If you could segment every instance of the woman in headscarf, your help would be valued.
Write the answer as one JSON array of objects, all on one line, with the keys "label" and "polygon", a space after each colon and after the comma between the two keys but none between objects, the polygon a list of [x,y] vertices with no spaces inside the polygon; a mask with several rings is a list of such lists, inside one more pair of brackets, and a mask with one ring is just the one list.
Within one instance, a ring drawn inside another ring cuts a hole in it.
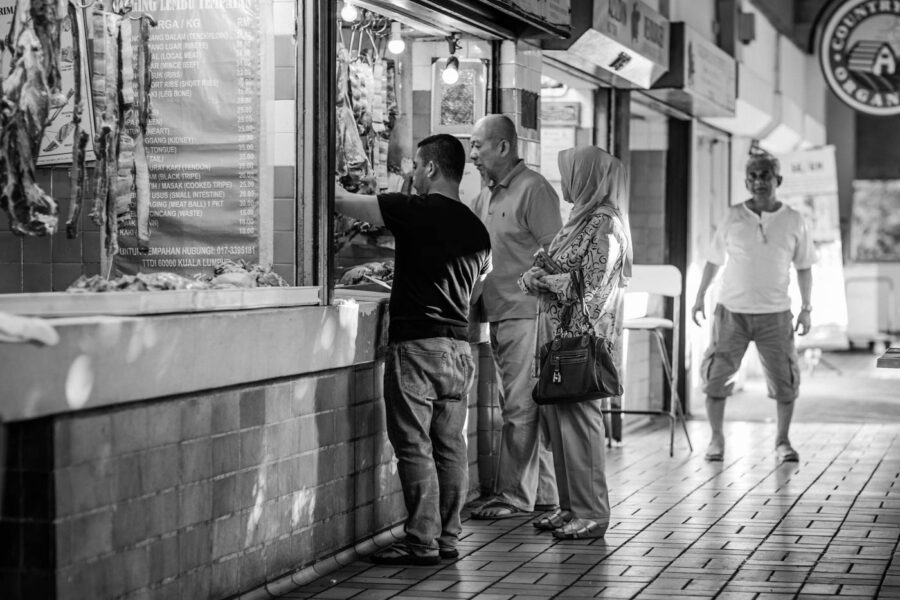
[{"label": "woman in headscarf", "polygon": [[[617,208],[626,191],[626,175],[623,163],[600,148],[590,146],[563,150],[558,156],[564,200],[573,204],[569,219],[549,247],[549,255],[560,273],[552,273],[536,265],[520,277],[520,286],[528,293],[539,295],[537,347],[541,347],[559,333],[563,336],[576,336],[593,329],[594,333],[615,343],[623,327],[619,312],[622,295],[631,273],[632,251],[627,222]],[[551,443],[561,508],[533,523],[538,529],[552,530],[555,537],[562,539],[603,537],[609,524],[610,510],[605,472],[605,434],[600,399],[576,403],[541,406],[542,421]],[[586,317],[576,287],[578,276],[583,279]]]}]

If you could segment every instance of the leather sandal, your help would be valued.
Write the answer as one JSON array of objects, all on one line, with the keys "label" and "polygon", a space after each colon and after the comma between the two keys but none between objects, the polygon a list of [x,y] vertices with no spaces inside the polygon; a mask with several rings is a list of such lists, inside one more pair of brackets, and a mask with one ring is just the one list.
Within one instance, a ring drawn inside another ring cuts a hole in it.
[{"label": "leather sandal", "polygon": [[587,519],[575,518],[562,527],[553,530],[553,536],[558,539],[564,540],[575,539],[602,538],[606,532],[608,524],[602,523]]},{"label": "leather sandal", "polygon": [[558,509],[551,514],[540,518],[533,522],[533,527],[542,531],[550,531],[561,528],[574,518],[570,511]]},{"label": "leather sandal", "polygon": [[794,462],[799,462],[799,453],[787,441],[776,445],[776,453],[779,463]]},{"label": "leather sandal", "polygon": [[471,513],[471,518],[477,520],[497,520],[511,518],[532,516],[531,512],[522,510],[508,503],[498,500],[492,500]]}]

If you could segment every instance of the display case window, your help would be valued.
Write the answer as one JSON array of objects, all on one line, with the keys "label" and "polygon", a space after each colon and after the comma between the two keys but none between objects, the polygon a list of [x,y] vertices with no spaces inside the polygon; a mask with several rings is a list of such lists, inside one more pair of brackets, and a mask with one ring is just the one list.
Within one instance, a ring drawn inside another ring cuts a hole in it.
[{"label": "display case window", "polygon": [[[486,40],[461,37],[457,32],[436,30],[434,26],[409,19],[402,20],[359,7],[353,21],[338,16],[336,108],[337,128],[335,185],[348,192],[367,194],[394,192],[414,193],[411,183],[412,162],[417,142],[435,133],[451,133],[460,137],[465,146],[475,122],[486,113],[489,105],[492,44]],[[336,212],[334,219],[334,238],[335,290],[345,293],[364,292],[389,292],[393,276],[394,240],[389,231]],[[467,178],[478,177],[475,169],[467,169]],[[480,187],[480,178],[473,186]]]},{"label": "display case window", "polygon": [[[312,240],[302,230],[305,211],[299,165],[305,127],[298,118],[305,95],[299,72],[305,58],[304,25],[295,0],[243,0],[232,2],[93,1],[77,12],[76,27],[66,18],[59,59],[69,103],[54,112],[63,123],[45,132],[41,155],[36,162],[36,181],[59,206],[56,227],[44,235],[17,236],[4,226],[0,236],[0,293],[65,291],[82,276],[99,288],[134,277],[156,282],[164,272],[189,281],[216,282],[236,286],[292,286],[317,280],[297,258],[311,251]],[[66,229],[74,199],[71,172],[74,92],[73,35],[81,41],[83,128],[89,134],[81,210]],[[149,103],[143,124],[137,107],[145,96]],[[10,11],[0,10],[0,28],[12,21]],[[118,77],[121,97],[108,93]],[[15,0],[0,0],[0,9],[16,5]],[[6,55],[3,68],[8,71],[11,57]],[[115,133],[104,140],[103,136],[111,127]],[[112,116],[113,104],[121,113]]]}]

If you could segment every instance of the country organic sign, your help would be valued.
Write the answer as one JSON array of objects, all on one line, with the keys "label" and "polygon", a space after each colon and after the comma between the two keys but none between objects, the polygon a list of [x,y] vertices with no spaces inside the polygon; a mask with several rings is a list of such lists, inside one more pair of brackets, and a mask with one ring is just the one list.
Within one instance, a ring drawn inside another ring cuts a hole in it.
[{"label": "country organic sign", "polygon": [[900,39],[897,35],[897,28],[900,21],[900,2],[890,1],[852,0],[840,5],[826,21],[818,50],[821,67],[829,86],[841,100],[856,110],[873,115],[884,116],[900,114],[900,69],[897,64],[900,59]]}]

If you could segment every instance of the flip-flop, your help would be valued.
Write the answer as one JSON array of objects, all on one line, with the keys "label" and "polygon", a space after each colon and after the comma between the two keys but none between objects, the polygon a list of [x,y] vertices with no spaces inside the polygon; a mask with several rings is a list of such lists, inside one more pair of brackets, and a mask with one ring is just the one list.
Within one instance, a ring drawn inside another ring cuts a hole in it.
[{"label": "flip-flop", "polygon": [[794,463],[799,462],[799,453],[788,443],[777,444],[776,451],[779,463],[793,462]]},{"label": "flip-flop", "polygon": [[[499,500],[495,500],[487,503],[471,513],[471,518],[477,520],[495,520],[519,517],[531,516],[532,512],[524,511],[508,503]],[[484,512],[492,509],[498,509],[489,514]]]},{"label": "flip-flop", "polygon": [[562,527],[572,520],[573,516],[571,512],[559,509],[549,515],[541,518],[533,522],[533,527],[542,531],[551,531]]},{"label": "flip-flop", "polygon": [[415,554],[405,542],[399,542],[375,552],[369,557],[372,562],[376,564],[387,565],[399,565],[430,566],[440,564],[440,554],[428,555]]},{"label": "flip-flop", "polygon": [[608,525],[591,520],[577,518],[572,520],[564,526],[553,531],[553,536],[558,539],[564,540],[577,539],[601,538],[605,535]]}]

